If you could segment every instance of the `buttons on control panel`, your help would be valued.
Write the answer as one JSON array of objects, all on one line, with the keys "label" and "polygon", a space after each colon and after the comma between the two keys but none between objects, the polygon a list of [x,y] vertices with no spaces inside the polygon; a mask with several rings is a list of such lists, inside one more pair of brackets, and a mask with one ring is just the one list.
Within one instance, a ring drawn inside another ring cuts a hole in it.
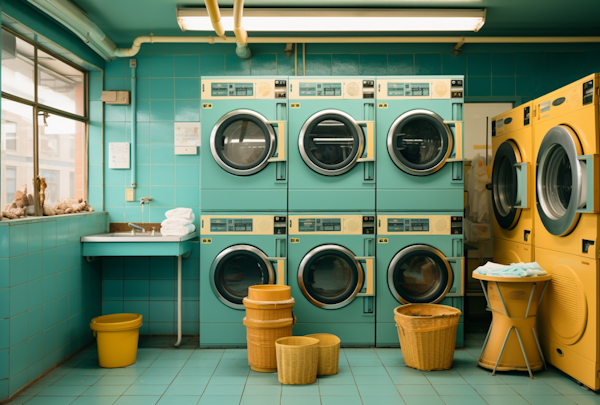
[{"label": "buttons on control panel", "polygon": [[453,79],[455,80],[451,80],[451,87],[463,87],[463,80],[459,80]]},{"label": "buttons on control panel", "polygon": [[285,80],[275,80],[275,87],[286,87],[287,81]]},{"label": "buttons on control panel", "polygon": [[275,216],[274,219],[274,234],[277,235],[285,235],[287,232],[287,218],[284,216]]},{"label": "buttons on control panel", "polygon": [[452,91],[451,94],[451,98],[463,98],[463,92],[461,91]]},{"label": "buttons on control panel", "polygon": [[362,224],[363,234],[374,234],[375,232],[375,217],[373,216],[363,216],[362,220]]},{"label": "buttons on control panel", "polygon": [[373,80],[364,80],[362,81],[363,93],[363,99],[373,99],[374,97],[374,87],[375,81]]},{"label": "buttons on control panel", "polygon": [[451,234],[455,235],[458,234],[462,234],[463,232],[463,217],[454,216],[452,217],[451,218]]},{"label": "buttons on control panel", "polygon": [[275,80],[275,98],[279,98],[278,99],[287,97],[287,81],[285,80]]}]

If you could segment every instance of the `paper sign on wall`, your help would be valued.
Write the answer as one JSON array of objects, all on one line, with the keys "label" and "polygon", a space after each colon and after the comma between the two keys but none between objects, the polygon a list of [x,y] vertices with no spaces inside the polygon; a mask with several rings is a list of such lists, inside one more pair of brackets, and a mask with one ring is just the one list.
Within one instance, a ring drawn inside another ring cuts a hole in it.
[{"label": "paper sign on wall", "polygon": [[109,145],[109,169],[130,169],[130,143],[126,142],[110,142]]},{"label": "paper sign on wall", "polygon": [[175,125],[175,136],[174,147],[183,147],[185,146],[196,147],[202,146],[200,144],[200,130],[201,126],[200,122],[175,122],[174,127]]}]

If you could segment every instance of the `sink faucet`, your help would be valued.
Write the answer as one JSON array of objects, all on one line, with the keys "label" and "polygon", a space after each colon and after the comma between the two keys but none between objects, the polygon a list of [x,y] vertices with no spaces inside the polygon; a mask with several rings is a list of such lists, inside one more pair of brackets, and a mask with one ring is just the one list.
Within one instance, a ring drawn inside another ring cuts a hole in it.
[{"label": "sink faucet", "polygon": [[140,205],[149,204],[150,201],[153,201],[153,198],[150,198],[144,197],[140,199]]},{"label": "sink faucet", "polygon": [[142,233],[145,233],[145,229],[143,227],[136,225],[132,223],[128,223],[128,225],[131,229],[132,236],[133,235],[135,235],[135,232],[136,230]]}]

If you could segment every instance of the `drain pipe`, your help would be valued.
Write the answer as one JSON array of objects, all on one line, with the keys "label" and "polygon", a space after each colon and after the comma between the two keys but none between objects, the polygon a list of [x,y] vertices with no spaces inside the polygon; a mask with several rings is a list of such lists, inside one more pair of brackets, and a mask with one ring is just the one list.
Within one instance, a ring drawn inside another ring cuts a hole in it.
[{"label": "drain pipe", "polygon": [[129,62],[131,70],[131,158],[131,188],[135,189],[137,185],[136,182],[136,162],[137,140],[136,122],[137,118],[136,83],[136,75],[137,59],[130,59]]},{"label": "drain pipe", "polygon": [[205,4],[214,30],[217,35],[222,38],[226,38],[224,29],[221,22],[221,16],[217,0],[205,0]]},{"label": "drain pipe", "polygon": [[242,26],[242,20],[244,4],[244,0],[234,0],[233,14],[234,16],[233,18],[234,32],[237,42],[236,53],[240,58],[245,59],[249,59],[252,55],[252,54],[248,46],[248,35],[246,30]]}]

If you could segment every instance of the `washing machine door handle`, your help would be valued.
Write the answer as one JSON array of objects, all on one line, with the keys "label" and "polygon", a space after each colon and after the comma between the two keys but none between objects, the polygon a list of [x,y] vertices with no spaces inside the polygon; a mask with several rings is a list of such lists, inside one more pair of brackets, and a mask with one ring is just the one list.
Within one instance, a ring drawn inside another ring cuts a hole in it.
[{"label": "washing machine door handle", "polygon": [[365,291],[364,293],[360,292],[356,296],[375,296],[375,274],[374,270],[375,264],[375,257],[370,256],[368,257],[354,257],[360,264],[365,263],[366,267],[364,281]]},{"label": "washing machine door handle", "polygon": [[450,158],[446,159],[446,162],[464,162],[463,151],[463,121],[443,121],[443,123],[449,127],[454,127],[454,140],[453,144],[454,146],[455,154],[454,158]]},{"label": "washing machine door handle", "polygon": [[586,188],[586,201],[585,206],[576,210],[579,213],[596,213],[600,212],[600,199],[598,198],[599,188],[598,182],[599,178],[599,161],[600,159],[598,154],[592,154],[588,155],[583,155],[577,156],[577,160],[584,163],[586,175],[584,187]]},{"label": "washing machine door handle", "polygon": [[287,285],[287,276],[286,278],[287,270],[287,257],[267,257],[267,260],[275,264],[275,271],[277,279],[276,284],[283,286]]},{"label": "washing machine door handle", "polygon": [[374,121],[356,121],[356,123],[360,128],[365,127],[366,129],[365,143],[366,157],[360,157],[356,160],[358,163],[363,162],[375,162],[375,155],[374,132]]},{"label": "washing machine door handle", "polygon": [[266,124],[273,126],[278,128],[278,131],[275,131],[277,142],[277,157],[272,157],[268,159],[268,162],[287,162],[287,157],[285,153],[287,149],[287,142],[288,138],[286,121],[267,121]]},{"label": "washing machine door handle", "polygon": [[529,187],[529,182],[530,162],[520,162],[513,165],[516,171],[517,179],[517,189],[515,205],[512,207],[519,209],[526,209],[530,208],[530,205],[528,197]]}]

